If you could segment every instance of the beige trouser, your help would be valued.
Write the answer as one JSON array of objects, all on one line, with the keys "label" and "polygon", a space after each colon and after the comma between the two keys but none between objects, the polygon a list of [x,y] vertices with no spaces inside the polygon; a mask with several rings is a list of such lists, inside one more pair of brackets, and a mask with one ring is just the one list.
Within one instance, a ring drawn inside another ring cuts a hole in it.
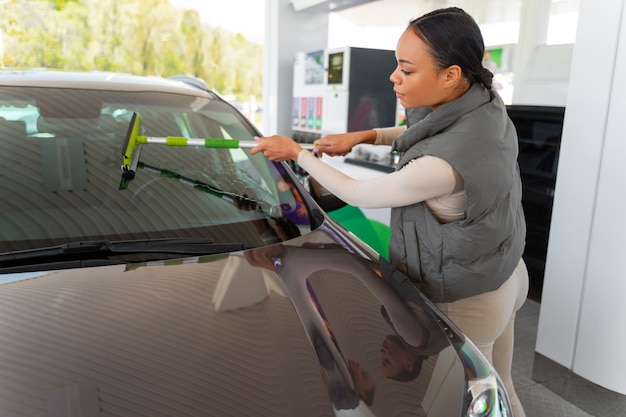
[{"label": "beige trouser", "polygon": [[521,260],[509,279],[497,290],[462,299],[451,303],[441,303],[437,305],[469,338],[495,367],[503,382],[509,394],[515,417],[526,417],[523,408],[515,392],[511,375],[514,341],[514,322],[516,313],[526,299],[529,285],[528,274],[525,263]]}]

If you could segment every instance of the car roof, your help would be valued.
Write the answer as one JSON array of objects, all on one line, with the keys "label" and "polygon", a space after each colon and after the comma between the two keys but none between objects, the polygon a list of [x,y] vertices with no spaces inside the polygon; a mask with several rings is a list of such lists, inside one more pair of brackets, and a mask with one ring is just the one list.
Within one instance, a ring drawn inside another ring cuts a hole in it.
[{"label": "car roof", "polygon": [[156,76],[141,76],[129,74],[100,71],[89,71],[83,72],[40,69],[30,69],[26,70],[6,70],[0,71],[0,85],[9,86],[50,87],[56,88],[99,89],[113,91],[150,91],[188,94],[214,98],[218,97],[203,80],[194,77],[183,75],[178,75],[167,78]]}]

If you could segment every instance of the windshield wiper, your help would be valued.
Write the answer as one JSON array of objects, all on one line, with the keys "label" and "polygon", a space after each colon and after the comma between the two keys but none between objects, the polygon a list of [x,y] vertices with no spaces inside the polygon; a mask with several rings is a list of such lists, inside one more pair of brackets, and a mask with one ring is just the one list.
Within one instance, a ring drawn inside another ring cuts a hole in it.
[{"label": "windshield wiper", "polygon": [[199,238],[192,239],[188,238],[170,238],[166,239],[155,239],[124,241],[87,241],[71,242],[56,246],[0,253],[0,268],[4,267],[33,262],[66,260],[70,258],[87,259],[117,255],[148,253],[159,253],[193,255],[202,255],[224,253],[253,248],[254,246],[241,243],[215,243],[209,239]]}]

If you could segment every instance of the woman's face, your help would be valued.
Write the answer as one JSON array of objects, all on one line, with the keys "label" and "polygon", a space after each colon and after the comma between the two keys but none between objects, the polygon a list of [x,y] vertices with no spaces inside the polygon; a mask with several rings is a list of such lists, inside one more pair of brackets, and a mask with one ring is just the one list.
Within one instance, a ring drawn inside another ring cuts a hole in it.
[{"label": "woman's face", "polygon": [[400,373],[408,371],[415,363],[415,357],[406,349],[398,336],[392,335],[388,335],[383,342],[381,349],[381,373],[388,378],[393,378],[400,374]]},{"label": "woman's face", "polygon": [[394,91],[402,106],[406,108],[414,108],[428,106],[434,110],[440,105],[453,100],[463,94],[453,87],[458,86],[458,80],[453,79],[456,70],[451,71],[455,66],[445,69],[439,69],[427,46],[411,29],[407,29],[398,40],[396,51],[397,67],[389,78],[394,83]]},{"label": "woman's face", "polygon": [[353,378],[359,394],[360,399],[364,399],[368,397],[368,393],[373,391],[375,387],[375,381],[371,374],[357,362],[353,360],[348,360],[349,370]]}]

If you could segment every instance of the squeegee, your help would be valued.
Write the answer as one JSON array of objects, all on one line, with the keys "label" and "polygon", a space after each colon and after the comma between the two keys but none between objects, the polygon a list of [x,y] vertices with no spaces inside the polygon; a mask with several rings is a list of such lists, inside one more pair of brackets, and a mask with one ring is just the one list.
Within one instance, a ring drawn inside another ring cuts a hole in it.
[{"label": "squeegee", "polygon": [[[138,145],[149,144],[158,144],[170,146],[185,147],[192,146],[219,149],[236,149],[251,148],[257,146],[258,142],[251,140],[247,141],[232,139],[206,138],[191,138],[170,136],[164,137],[156,137],[140,135],[141,125],[141,116],[134,112],[131,120],[124,144],[122,153],[123,157],[123,163],[122,167],[124,178],[128,179],[132,179],[137,166],[139,152],[135,152]],[[309,143],[298,143],[302,148],[310,150],[314,149],[316,145]]]}]

